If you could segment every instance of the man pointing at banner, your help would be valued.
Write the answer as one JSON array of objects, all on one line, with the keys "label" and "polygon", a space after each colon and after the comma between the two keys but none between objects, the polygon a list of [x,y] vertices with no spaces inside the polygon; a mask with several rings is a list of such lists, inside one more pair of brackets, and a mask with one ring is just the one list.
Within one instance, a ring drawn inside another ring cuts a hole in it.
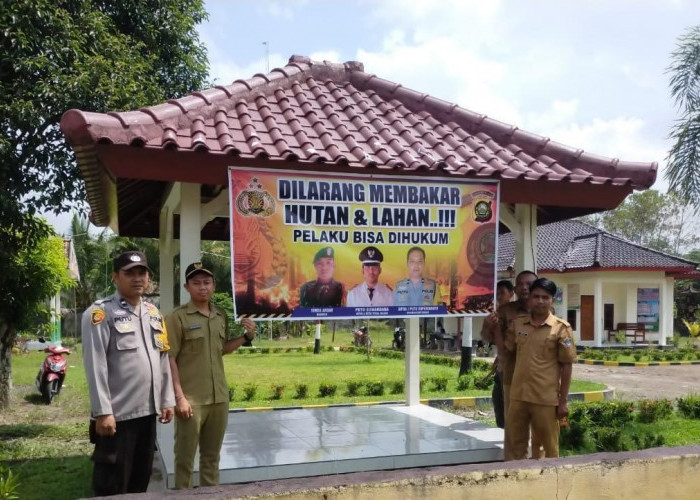
[{"label": "man pointing at banner", "polygon": [[364,279],[363,283],[354,287],[348,294],[346,306],[353,307],[388,306],[393,305],[393,291],[386,285],[377,282],[381,273],[381,263],[383,260],[383,255],[379,249],[373,246],[370,246],[363,249],[359,255],[359,259],[362,263],[362,267]]},{"label": "man pointing at banner", "polygon": [[306,283],[300,288],[300,307],[315,307],[322,306],[337,307],[341,305],[345,293],[343,285],[333,279],[333,273],[335,269],[334,251],[332,247],[324,247],[315,254],[313,262],[315,270],[317,275],[317,279]]}]

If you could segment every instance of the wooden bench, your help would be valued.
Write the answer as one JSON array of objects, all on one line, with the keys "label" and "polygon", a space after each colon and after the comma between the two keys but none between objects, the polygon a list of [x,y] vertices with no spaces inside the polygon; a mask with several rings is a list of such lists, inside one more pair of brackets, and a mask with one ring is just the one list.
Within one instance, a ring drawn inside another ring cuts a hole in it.
[{"label": "wooden bench", "polygon": [[608,341],[614,340],[616,337],[618,332],[624,332],[626,338],[632,338],[634,343],[640,342],[645,344],[646,340],[645,335],[646,331],[646,327],[645,323],[618,323],[616,329],[608,330]]}]

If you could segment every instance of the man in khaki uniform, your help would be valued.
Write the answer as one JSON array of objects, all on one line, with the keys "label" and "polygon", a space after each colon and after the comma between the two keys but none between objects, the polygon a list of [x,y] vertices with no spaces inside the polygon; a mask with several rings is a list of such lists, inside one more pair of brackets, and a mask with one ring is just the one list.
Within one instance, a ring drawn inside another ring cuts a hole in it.
[{"label": "man in khaki uniform", "polygon": [[532,283],[528,300],[531,314],[513,320],[507,331],[504,346],[506,350],[516,354],[515,366],[510,394],[510,404],[506,419],[506,427],[509,431],[505,443],[505,460],[526,459],[530,426],[541,441],[546,457],[558,457],[559,420],[568,415],[568,394],[572,371],[572,364],[577,357],[572,331],[569,324],[551,313],[556,286],[552,281],[541,277]]},{"label": "man in khaki uniform", "polygon": [[166,322],[170,347],[169,356],[176,402],[175,413],[175,489],[191,488],[195,453],[199,445],[200,461],[200,486],[218,485],[219,481],[219,469],[220,451],[228,421],[229,394],[224,372],[222,355],[230,353],[255,336],[255,325],[250,319],[244,319],[242,323],[246,330],[245,336],[229,339],[229,324],[226,311],[209,302],[215,288],[214,274],[199,262],[188,265],[185,274],[186,282],[184,286],[191,296],[190,302],[173,310],[166,318]]}]

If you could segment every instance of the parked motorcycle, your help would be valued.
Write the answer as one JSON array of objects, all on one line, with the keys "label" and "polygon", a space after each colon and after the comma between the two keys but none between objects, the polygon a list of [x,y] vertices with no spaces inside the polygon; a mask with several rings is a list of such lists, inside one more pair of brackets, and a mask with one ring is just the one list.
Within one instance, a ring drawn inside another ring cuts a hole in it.
[{"label": "parked motorcycle", "polygon": [[392,343],[392,347],[396,349],[403,350],[405,347],[405,339],[406,333],[404,327],[396,327],[394,331],[394,337]]},{"label": "parked motorcycle", "polygon": [[67,360],[64,355],[70,354],[70,350],[61,346],[50,346],[43,351],[49,353],[44,360],[40,368],[35,381],[37,388],[42,395],[43,401],[47,404],[51,404],[52,400],[59,394],[64,381],[67,369]]},{"label": "parked motorcycle", "polygon": [[363,326],[353,332],[353,340],[355,347],[371,347],[372,343],[369,333],[368,326]]}]

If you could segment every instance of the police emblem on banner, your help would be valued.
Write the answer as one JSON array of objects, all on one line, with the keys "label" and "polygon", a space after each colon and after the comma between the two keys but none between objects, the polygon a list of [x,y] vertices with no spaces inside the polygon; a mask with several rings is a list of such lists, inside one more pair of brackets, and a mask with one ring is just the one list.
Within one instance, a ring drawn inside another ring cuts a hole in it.
[{"label": "police emblem on banner", "polygon": [[257,216],[268,217],[274,214],[275,210],[275,201],[268,191],[262,190],[262,184],[260,184],[257,178],[253,178],[247,189],[241,192],[236,199],[236,207],[239,213],[245,216]]},{"label": "police emblem on banner", "polygon": [[490,221],[493,215],[492,203],[494,198],[494,193],[487,191],[477,191],[472,196],[473,204],[474,202],[472,215],[475,222],[486,222]]}]

